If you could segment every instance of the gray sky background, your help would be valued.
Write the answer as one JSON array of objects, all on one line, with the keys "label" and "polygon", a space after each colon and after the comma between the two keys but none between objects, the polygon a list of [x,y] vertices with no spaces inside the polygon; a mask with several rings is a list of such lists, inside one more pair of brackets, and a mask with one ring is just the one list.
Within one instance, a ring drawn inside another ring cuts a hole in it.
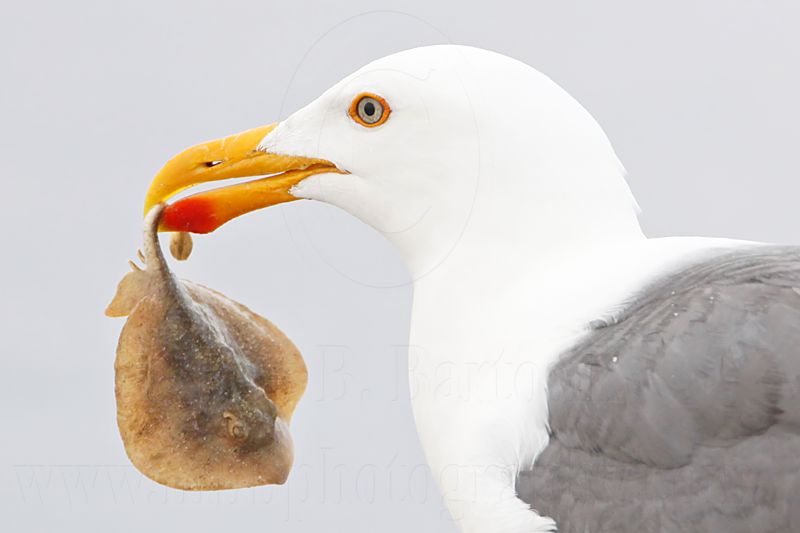
[{"label": "gray sky background", "polygon": [[130,466],[117,433],[113,392],[113,354],[122,322],[101,315],[139,242],[142,198],[150,178],[169,157],[188,145],[281,119],[366,61],[406,48],[444,42],[475,45],[515,56],[548,74],[580,100],[603,125],[629,173],[629,180],[643,210],[642,223],[650,236],[693,234],[800,243],[798,146],[800,142],[800,4],[792,0],[630,1],[486,2],[471,8],[462,2],[390,2],[122,1],[6,2],[0,30],[0,140],[3,146],[0,331],[0,527],[5,531],[282,531],[455,531],[427,474],[410,413],[405,366],[410,292],[408,275],[397,254],[370,229],[332,207],[303,201],[250,215],[197,242],[192,260],[175,268],[179,274],[226,293],[277,323],[301,347],[310,369],[310,386],[293,420],[297,464],[287,486],[217,493],[183,493],[151,483]]}]

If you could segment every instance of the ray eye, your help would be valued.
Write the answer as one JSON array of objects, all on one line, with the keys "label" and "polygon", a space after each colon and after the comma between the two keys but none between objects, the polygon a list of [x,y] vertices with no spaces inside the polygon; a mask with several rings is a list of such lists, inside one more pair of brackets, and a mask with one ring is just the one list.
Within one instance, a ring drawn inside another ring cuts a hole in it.
[{"label": "ray eye", "polygon": [[383,124],[387,119],[391,111],[387,103],[382,97],[368,93],[364,93],[356,97],[353,101],[350,107],[349,114],[353,120],[365,127],[374,127]]},{"label": "ray eye", "polygon": [[230,433],[231,432],[232,437],[239,439],[246,438],[246,431],[244,427],[240,424],[236,424],[231,427]]},{"label": "ray eye", "polygon": [[235,415],[229,412],[223,413],[223,417],[227,422],[227,426],[228,432],[231,437],[235,439],[242,439],[247,438],[248,432],[246,427],[239,421]]}]

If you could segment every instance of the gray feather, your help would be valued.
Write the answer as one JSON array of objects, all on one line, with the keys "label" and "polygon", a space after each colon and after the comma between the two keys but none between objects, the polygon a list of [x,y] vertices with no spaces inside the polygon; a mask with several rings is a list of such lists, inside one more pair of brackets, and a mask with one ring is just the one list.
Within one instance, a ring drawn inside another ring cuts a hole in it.
[{"label": "gray feather", "polygon": [[556,519],[562,532],[706,531],[739,532],[800,531],[800,247],[767,246],[723,253],[681,269],[647,287],[613,324],[595,321],[591,332],[557,362],[549,375],[550,443],[538,458],[532,472],[521,473],[516,487],[521,497],[540,512]]}]

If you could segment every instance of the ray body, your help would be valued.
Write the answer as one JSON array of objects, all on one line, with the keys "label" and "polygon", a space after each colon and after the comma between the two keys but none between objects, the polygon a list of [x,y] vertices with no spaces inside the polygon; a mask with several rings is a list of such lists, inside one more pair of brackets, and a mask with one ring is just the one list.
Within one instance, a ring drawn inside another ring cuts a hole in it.
[{"label": "ray body", "polygon": [[293,462],[293,448],[288,426],[295,406],[304,391],[307,377],[305,365],[296,347],[272,323],[217,292],[191,282],[177,279],[170,271],[158,243],[156,229],[162,207],[154,207],[145,221],[144,269],[136,267],[120,283],[107,315],[128,317],[120,335],[115,368],[118,425],[129,457],[137,468],[152,479],[169,486],[189,490],[214,490],[285,482]]}]

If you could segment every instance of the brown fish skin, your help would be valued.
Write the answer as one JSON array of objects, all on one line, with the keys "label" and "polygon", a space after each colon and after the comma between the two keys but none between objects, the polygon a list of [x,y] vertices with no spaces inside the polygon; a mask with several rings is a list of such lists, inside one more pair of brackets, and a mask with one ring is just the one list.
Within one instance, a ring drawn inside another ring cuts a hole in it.
[{"label": "brown fish skin", "polygon": [[245,487],[286,481],[292,463],[293,449],[288,424],[307,381],[306,367],[298,350],[284,334],[265,319],[219,293],[190,282],[177,280],[169,271],[158,243],[156,229],[162,206],[157,206],[147,215],[144,245],[146,268],[131,271],[120,283],[115,297],[106,312],[111,316],[128,316],[119,341],[115,366],[118,423],[129,458],[145,475],[168,486],[189,490],[208,490]]}]

